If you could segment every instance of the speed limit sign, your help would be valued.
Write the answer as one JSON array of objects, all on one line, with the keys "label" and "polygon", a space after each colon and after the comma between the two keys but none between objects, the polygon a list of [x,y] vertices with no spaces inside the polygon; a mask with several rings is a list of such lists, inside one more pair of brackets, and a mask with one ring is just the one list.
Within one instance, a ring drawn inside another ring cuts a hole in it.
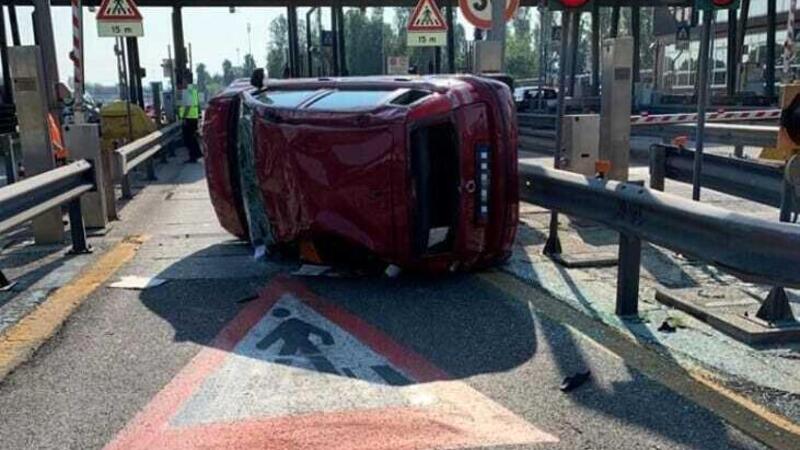
[{"label": "speed limit sign", "polygon": [[[477,28],[488,30],[492,28],[491,5],[491,0],[459,0],[459,6],[466,20]],[[520,5],[520,0],[505,0],[506,4],[505,13],[505,20],[508,21],[515,15]]]}]

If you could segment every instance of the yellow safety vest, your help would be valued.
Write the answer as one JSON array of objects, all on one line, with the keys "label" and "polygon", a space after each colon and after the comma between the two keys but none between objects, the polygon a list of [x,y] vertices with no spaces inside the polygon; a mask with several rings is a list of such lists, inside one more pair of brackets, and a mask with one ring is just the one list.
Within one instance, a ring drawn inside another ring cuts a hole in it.
[{"label": "yellow safety vest", "polygon": [[199,119],[200,111],[199,94],[195,85],[189,85],[187,89],[183,93],[182,105],[179,108],[179,117],[183,119]]}]

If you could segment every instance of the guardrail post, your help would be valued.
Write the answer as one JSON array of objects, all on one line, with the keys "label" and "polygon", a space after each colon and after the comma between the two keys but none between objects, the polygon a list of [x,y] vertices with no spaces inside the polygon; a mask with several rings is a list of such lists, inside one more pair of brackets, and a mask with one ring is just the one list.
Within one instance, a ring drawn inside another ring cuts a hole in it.
[{"label": "guardrail post", "polygon": [[649,169],[650,173],[650,188],[659,191],[664,191],[665,186],[666,156],[666,149],[663,145],[655,144],[650,147],[650,165]]},{"label": "guardrail post", "polygon": [[734,156],[738,158],[743,158],[744,156],[744,146],[740,144],[738,144],[734,146]]},{"label": "guardrail post", "polygon": [[149,181],[153,181],[157,180],[155,167],[155,163],[153,158],[147,159],[146,168],[147,180]]},{"label": "guardrail post", "polygon": [[17,170],[16,157],[13,142],[13,137],[10,133],[3,135],[0,144],[2,147],[5,162],[6,180],[6,184],[12,184],[17,181]]},{"label": "guardrail post", "polygon": [[78,254],[90,253],[91,251],[86,239],[86,233],[82,214],[81,199],[77,198],[69,203],[69,216],[72,241],[72,248],[71,253]]},{"label": "guardrail post", "polygon": [[121,182],[122,198],[125,199],[132,199],[133,195],[130,180],[130,174],[122,174],[121,178]]},{"label": "guardrail post", "polygon": [[616,314],[622,316],[632,316],[638,314],[639,279],[640,275],[641,251],[641,241],[638,237],[622,232],[619,236],[618,270],[617,285]]}]

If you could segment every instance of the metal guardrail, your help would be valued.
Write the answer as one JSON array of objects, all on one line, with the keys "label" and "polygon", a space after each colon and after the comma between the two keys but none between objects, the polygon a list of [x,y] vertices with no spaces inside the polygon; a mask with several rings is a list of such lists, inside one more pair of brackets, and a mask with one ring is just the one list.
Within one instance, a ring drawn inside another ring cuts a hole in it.
[{"label": "metal guardrail", "polygon": [[143,163],[147,162],[148,179],[155,180],[155,172],[152,160],[151,158],[162,150],[166,149],[176,140],[180,137],[181,126],[180,123],[173,123],[130,143],[120,147],[115,150],[116,165],[116,172],[121,181],[123,198],[132,198],[132,191],[130,185],[129,173],[135,168]]},{"label": "metal guardrail", "polygon": [[[766,205],[780,207],[782,198],[784,179],[784,163],[769,163],[710,154],[704,154],[702,163],[701,186]],[[669,145],[657,144],[650,147],[650,188],[663,191],[665,178],[687,183],[692,183],[694,151]]]},{"label": "metal guardrail", "polygon": [[[800,287],[800,227],[782,222],[772,222],[630,184],[589,178],[568,172],[522,163],[520,167],[520,195],[523,200],[556,211],[592,220],[610,227],[620,233],[616,312],[620,315],[632,315],[638,313],[638,296],[641,250],[641,241],[646,241],[708,262],[746,281],[766,284],[781,290],[783,286]],[[772,294],[761,308],[773,311],[782,309],[768,304]],[[786,302],[785,296],[773,296],[780,301]]]},{"label": "metal guardrail", "polygon": [[[719,144],[735,146],[772,147],[776,145],[779,127],[775,126],[716,123],[705,123],[705,141]],[[554,141],[555,116],[543,115],[518,114],[519,132],[522,137],[526,138],[522,145],[533,150],[544,150],[551,149]],[[673,124],[663,125],[641,124],[631,126],[631,137],[649,137],[667,140],[680,136],[687,136],[691,139],[695,138],[696,124]]]},{"label": "metal guardrail", "polygon": [[[18,226],[52,209],[68,204],[73,253],[89,253],[81,207],[80,196],[96,188],[92,164],[85,159],[69,164],[0,188],[0,234]],[[13,285],[0,271],[0,289],[8,289]]]},{"label": "metal guardrail", "polygon": [[[717,123],[706,123],[704,129],[704,137],[707,142],[711,142],[729,145],[734,145],[760,147],[776,147],[779,126],[752,125]],[[696,124],[645,125],[632,125],[631,136],[654,137],[665,139],[670,139],[680,136],[687,136],[693,140],[696,132]]]}]

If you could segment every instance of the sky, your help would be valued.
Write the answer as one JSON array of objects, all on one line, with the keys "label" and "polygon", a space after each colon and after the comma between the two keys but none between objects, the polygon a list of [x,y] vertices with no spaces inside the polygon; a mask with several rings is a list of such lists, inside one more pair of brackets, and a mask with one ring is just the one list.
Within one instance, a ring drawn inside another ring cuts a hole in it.
[{"label": "sky", "polygon": [[[184,7],[183,12],[184,38],[187,45],[191,42],[192,60],[195,66],[200,62],[205,63],[211,74],[221,72],[222,61],[227,58],[237,65],[251,47],[256,62],[260,67],[266,65],[268,25],[276,17],[285,13],[285,8],[237,8],[233,14],[226,8],[198,8]],[[147,71],[145,82],[165,80],[160,62],[167,58],[168,46],[172,45],[171,8],[139,8],[143,17],[144,37],[139,40],[140,63]],[[116,84],[118,80],[116,61],[113,50],[115,38],[97,38],[95,13],[84,7],[84,40],[85,76],[88,83]],[[71,10],[67,7],[51,7],[60,79],[67,81],[73,74],[72,63],[68,56],[71,49]],[[33,45],[33,38],[31,18],[32,7],[16,7],[22,45]],[[393,21],[393,13],[387,8],[384,18],[388,22]],[[307,8],[298,8],[299,20],[304,20]],[[459,19],[467,28],[467,37],[472,35],[471,26]],[[248,40],[247,23],[251,25],[251,39]]]}]

